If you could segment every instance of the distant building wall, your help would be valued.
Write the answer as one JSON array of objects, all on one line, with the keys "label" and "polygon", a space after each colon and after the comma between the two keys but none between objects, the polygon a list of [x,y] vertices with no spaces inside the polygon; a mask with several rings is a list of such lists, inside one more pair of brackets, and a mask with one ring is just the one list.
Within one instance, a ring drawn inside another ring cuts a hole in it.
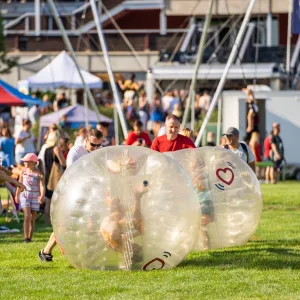
[{"label": "distant building wall", "polygon": [[[132,54],[131,52],[113,52],[109,53],[113,72],[116,73],[125,73],[136,72],[145,74],[148,69],[158,61],[159,57],[159,53],[155,51],[151,51],[147,52],[138,52],[139,57],[141,64],[137,62],[136,58]],[[60,52],[44,53],[43,52],[44,58],[29,64],[25,63],[36,59],[39,53],[33,52],[29,53],[16,53],[13,55],[19,57],[20,66],[13,68],[11,74],[1,75],[1,79],[8,82],[16,87],[18,80],[23,80],[36,73],[50,62]],[[94,74],[101,73],[107,73],[106,68],[102,53],[98,52],[87,53],[83,52],[77,52],[76,55],[79,65],[85,70]],[[67,77],[70,74],[66,74]],[[11,52],[10,56],[12,56]]]},{"label": "distant building wall", "polygon": [[[209,0],[204,0],[200,1],[196,0],[186,0],[182,1],[174,0],[166,0],[166,15],[205,15],[208,8]],[[213,15],[222,15],[237,14],[241,14],[245,13],[249,1],[241,0],[222,0],[220,1],[215,1],[215,3],[213,11]],[[275,14],[282,13],[288,13],[288,1],[282,0],[257,0],[254,6],[253,10],[253,14],[266,14],[270,11]]]}]

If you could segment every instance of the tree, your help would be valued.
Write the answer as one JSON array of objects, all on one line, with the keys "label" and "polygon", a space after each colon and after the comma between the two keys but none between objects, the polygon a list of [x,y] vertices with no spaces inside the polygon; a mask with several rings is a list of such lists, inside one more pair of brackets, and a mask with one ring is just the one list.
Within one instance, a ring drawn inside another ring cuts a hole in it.
[{"label": "tree", "polygon": [[7,55],[7,51],[5,45],[5,38],[3,32],[4,29],[3,24],[3,19],[0,13],[0,74],[6,74],[10,73],[10,70],[17,65],[17,60],[15,59],[10,59],[6,57]]}]

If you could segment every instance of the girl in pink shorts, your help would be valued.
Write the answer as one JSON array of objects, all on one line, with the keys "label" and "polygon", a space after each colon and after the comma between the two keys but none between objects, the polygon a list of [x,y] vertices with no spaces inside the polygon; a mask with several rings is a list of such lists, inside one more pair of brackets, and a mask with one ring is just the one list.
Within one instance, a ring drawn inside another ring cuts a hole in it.
[{"label": "girl in pink shorts", "polygon": [[[31,242],[32,237],[35,225],[35,220],[37,211],[39,211],[40,205],[43,201],[44,196],[45,192],[44,185],[44,179],[43,174],[41,170],[42,169],[41,162],[39,162],[38,158],[34,153],[28,153],[21,159],[24,163],[25,168],[23,170],[20,176],[19,181],[23,183],[26,187],[25,191],[21,192],[17,188],[16,195],[16,202],[20,201],[20,203],[24,213],[24,242],[26,243]],[[39,164],[39,168],[37,168],[38,162]]]}]

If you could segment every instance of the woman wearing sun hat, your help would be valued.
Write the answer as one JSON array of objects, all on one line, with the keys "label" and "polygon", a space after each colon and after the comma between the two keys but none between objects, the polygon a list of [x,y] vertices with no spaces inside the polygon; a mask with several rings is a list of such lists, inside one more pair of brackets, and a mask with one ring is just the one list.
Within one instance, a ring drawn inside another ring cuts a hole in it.
[{"label": "woman wearing sun hat", "polygon": [[[39,211],[40,205],[43,201],[44,196],[45,192],[44,185],[44,175],[43,177],[41,162],[40,164],[37,156],[33,153],[28,153],[20,160],[24,162],[25,167],[22,172],[18,180],[23,183],[26,187],[25,191],[20,192],[19,188],[17,188],[16,195],[16,202],[20,201],[20,203],[24,213],[24,242],[27,243],[31,241],[35,225],[35,220],[37,211]],[[37,167],[39,162],[39,168]]]}]

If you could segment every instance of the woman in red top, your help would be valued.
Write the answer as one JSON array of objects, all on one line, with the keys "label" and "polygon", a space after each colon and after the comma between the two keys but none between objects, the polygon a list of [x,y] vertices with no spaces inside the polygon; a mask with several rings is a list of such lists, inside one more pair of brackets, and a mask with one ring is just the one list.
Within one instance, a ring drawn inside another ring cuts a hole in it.
[{"label": "woman in red top", "polygon": [[142,131],[143,125],[144,124],[140,121],[138,120],[134,122],[133,127],[134,131],[130,132],[126,141],[126,145],[142,146],[147,147],[149,148],[151,145],[151,140],[148,134],[148,133]]},{"label": "woman in red top", "polygon": [[[270,157],[271,145],[271,141],[273,133],[273,129],[265,139],[264,142],[264,157],[265,161],[271,161]],[[265,172],[265,183],[269,183],[270,181],[270,175],[271,167],[267,166]]]},{"label": "woman in red top", "polygon": [[271,140],[273,132],[272,130],[269,135],[265,138],[264,143],[264,156],[265,160],[270,160],[271,143]]}]

